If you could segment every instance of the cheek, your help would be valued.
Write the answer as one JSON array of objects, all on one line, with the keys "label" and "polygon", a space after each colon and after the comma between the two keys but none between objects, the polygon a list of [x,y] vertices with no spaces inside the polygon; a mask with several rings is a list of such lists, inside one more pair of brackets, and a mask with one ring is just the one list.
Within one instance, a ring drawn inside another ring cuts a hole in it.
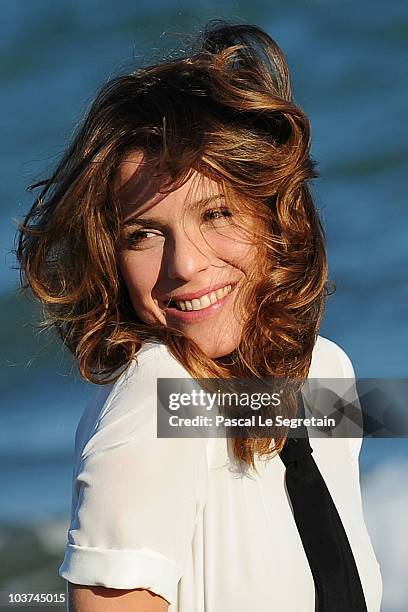
[{"label": "cheek", "polygon": [[144,258],[130,254],[121,255],[119,262],[121,272],[133,302],[146,303],[156,282],[157,276],[155,269],[154,262],[150,261]]},{"label": "cheek", "polygon": [[213,246],[220,255],[223,260],[229,262],[233,265],[237,265],[238,268],[247,268],[255,259],[257,251],[256,244],[250,242],[247,235],[244,236],[236,232],[235,234],[227,236],[226,234],[213,237]]}]

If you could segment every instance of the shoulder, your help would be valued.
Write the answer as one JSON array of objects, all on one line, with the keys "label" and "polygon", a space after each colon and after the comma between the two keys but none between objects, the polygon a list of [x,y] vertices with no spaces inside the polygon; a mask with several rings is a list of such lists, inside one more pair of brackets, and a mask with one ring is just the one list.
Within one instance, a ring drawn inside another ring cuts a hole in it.
[{"label": "shoulder", "polygon": [[355,375],[353,366],[350,358],[343,348],[333,341],[325,337],[318,335],[313,351],[309,374],[309,378],[354,378]]},{"label": "shoulder", "polygon": [[[350,358],[343,348],[333,341],[319,335],[313,350],[311,365],[309,370],[308,379],[303,388],[303,397],[310,415],[316,414],[327,415],[330,406],[333,408],[341,406],[345,416],[343,424],[342,436],[347,437],[352,460],[357,461],[362,443],[362,413],[356,383],[354,368]],[[321,444],[320,440],[314,437],[312,445]],[[340,439],[336,442],[341,443]]]},{"label": "shoulder", "polygon": [[[109,395],[105,403],[104,414],[106,414],[112,407],[117,405],[117,399],[123,400],[126,398],[130,400],[143,399],[144,403],[150,402],[153,397],[156,398],[157,384],[157,378],[186,378],[190,377],[188,372],[176,359],[170,352],[167,345],[150,342],[143,346],[130,365],[121,375],[113,385]],[[131,403],[135,408],[135,402]]]},{"label": "shoulder", "polygon": [[119,377],[114,383],[97,390],[85,409],[77,430],[77,446],[76,451],[84,459],[88,454],[103,450],[114,444],[136,442],[144,445],[148,440],[155,446],[161,445],[157,441],[156,429],[157,421],[157,378],[186,378],[190,377],[189,373],[172,355],[165,345],[150,342],[144,345],[130,365]]}]

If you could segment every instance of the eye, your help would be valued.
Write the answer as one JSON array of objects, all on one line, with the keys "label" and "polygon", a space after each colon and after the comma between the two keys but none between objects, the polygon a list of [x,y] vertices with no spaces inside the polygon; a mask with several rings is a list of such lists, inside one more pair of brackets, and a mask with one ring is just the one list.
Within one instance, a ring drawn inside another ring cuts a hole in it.
[{"label": "eye", "polygon": [[149,235],[153,236],[159,236],[159,235],[149,230],[139,230],[129,233],[129,235],[124,238],[124,244],[125,248],[138,248],[138,247],[142,248],[146,244],[149,239]]},{"label": "eye", "polygon": [[227,208],[217,208],[215,209],[211,209],[205,212],[203,216],[205,221],[209,220],[211,221],[218,220],[223,220],[227,218],[232,217],[232,212]]}]

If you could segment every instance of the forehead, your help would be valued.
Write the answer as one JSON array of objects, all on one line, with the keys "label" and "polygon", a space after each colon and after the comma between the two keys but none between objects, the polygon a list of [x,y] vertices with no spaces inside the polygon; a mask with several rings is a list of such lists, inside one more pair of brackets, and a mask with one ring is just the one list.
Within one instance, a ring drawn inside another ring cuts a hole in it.
[{"label": "forehead", "polygon": [[171,203],[173,212],[175,206],[184,206],[206,197],[220,193],[220,187],[218,183],[196,171],[194,171],[186,183],[177,189],[168,193],[159,193],[165,182],[165,177],[156,175],[156,160],[145,156],[142,152],[136,151],[126,155],[118,169],[115,181],[115,189],[119,197],[123,219],[125,220],[135,214],[140,214],[153,209],[163,211],[167,203]]}]

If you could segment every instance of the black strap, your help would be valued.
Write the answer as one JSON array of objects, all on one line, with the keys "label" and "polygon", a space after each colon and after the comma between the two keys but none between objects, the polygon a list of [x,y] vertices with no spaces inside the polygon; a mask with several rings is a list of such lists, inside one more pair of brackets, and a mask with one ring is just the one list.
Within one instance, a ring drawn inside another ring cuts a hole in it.
[{"label": "black strap", "polygon": [[[293,430],[304,436],[295,438],[289,434],[280,456],[286,467],[286,486],[292,506],[295,520],[313,576],[316,592],[316,603],[315,612],[368,612],[358,571],[350,545],[338,512],[324,480],[312,456],[313,450],[310,444],[306,427],[302,424],[303,435],[299,429]],[[299,417],[305,417],[303,401],[299,393]]]}]

